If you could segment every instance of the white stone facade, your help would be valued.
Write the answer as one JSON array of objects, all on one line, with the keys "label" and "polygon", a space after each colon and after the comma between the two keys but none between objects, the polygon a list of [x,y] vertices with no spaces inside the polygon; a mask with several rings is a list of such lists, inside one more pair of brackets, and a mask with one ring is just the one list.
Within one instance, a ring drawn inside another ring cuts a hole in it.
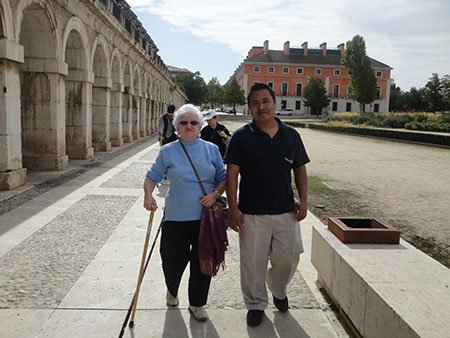
[{"label": "white stone facade", "polygon": [[185,93],[174,83],[166,66],[157,54],[157,48],[125,1],[113,0],[0,0],[0,190],[13,189],[25,183],[26,169],[61,170],[67,167],[70,159],[91,158],[95,151],[105,151],[115,146],[156,132],[158,119],[170,103],[178,107],[186,101]]}]

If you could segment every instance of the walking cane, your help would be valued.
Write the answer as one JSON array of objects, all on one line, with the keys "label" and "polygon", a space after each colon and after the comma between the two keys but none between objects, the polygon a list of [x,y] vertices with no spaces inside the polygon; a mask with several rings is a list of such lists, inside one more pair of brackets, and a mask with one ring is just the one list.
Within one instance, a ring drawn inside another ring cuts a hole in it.
[{"label": "walking cane", "polygon": [[160,232],[164,217],[162,219],[153,242],[148,256],[146,260],[145,259],[147,251],[154,215],[154,211],[151,211],[149,218],[146,236],[145,240],[143,253],[142,255],[139,274],[138,279],[137,286],[130,305],[127,313],[124,320],[121,330],[119,334],[119,338],[123,337],[124,331],[130,317],[131,313],[132,313],[131,319],[129,325],[131,328],[134,327],[134,320],[139,293],[141,284],[147,268],[159,234]]}]

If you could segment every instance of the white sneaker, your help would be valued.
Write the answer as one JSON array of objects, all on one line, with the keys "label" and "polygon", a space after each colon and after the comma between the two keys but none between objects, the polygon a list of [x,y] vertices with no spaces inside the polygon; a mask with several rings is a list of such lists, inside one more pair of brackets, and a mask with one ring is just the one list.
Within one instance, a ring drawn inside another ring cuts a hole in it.
[{"label": "white sneaker", "polygon": [[202,322],[206,321],[208,318],[207,314],[203,307],[197,307],[189,305],[189,307],[188,309],[191,314],[197,321]]},{"label": "white sneaker", "polygon": [[167,290],[166,296],[166,300],[167,306],[172,307],[177,307],[179,304],[179,300],[177,296],[175,297]]}]

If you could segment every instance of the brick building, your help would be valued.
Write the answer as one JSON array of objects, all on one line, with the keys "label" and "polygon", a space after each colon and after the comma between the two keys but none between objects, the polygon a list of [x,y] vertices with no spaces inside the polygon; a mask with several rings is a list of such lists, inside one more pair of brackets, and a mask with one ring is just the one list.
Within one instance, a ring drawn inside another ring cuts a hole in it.
[{"label": "brick building", "polygon": [[[307,42],[302,43],[301,48],[291,48],[289,41],[285,42],[282,50],[270,50],[267,39],[262,46],[252,47],[246,58],[237,69],[233,75],[244,90],[246,95],[252,85],[259,82],[266,83],[273,88],[276,95],[277,109],[292,109],[295,114],[308,114],[310,109],[304,105],[302,93],[310,77],[317,77],[322,79],[328,92],[332,98],[328,107],[323,110],[330,112],[359,111],[359,104],[348,97],[347,92],[350,79],[349,70],[340,62],[345,49],[344,44],[340,44],[334,49],[327,49],[327,43],[322,43],[319,49],[310,49]],[[387,113],[389,105],[390,75],[392,68],[386,64],[370,58],[377,79],[378,91],[376,100],[370,105],[365,107],[367,112],[380,112]]]}]

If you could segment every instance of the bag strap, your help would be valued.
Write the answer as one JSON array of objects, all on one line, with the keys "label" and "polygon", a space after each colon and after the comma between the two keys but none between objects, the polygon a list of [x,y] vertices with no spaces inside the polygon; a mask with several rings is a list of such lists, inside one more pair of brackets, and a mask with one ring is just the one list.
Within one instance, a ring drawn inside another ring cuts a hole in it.
[{"label": "bag strap", "polygon": [[196,176],[198,180],[204,194],[205,195],[207,195],[207,193],[202,182],[198,173],[189,155],[185,146],[181,140],[180,140],[179,144],[180,143],[189,161],[190,165],[191,165]]}]

